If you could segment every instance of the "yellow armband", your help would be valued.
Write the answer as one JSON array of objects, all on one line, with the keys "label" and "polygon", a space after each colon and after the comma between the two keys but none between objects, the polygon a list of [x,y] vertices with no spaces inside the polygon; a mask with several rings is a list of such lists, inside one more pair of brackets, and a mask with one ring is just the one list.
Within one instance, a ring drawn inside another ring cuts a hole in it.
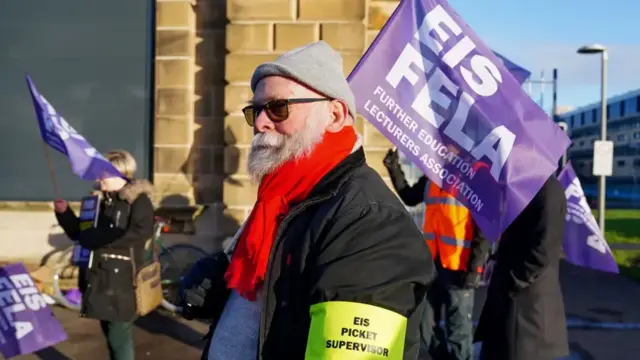
[{"label": "yellow armband", "polygon": [[345,302],[335,301],[312,305],[310,310],[311,322],[306,351],[305,360],[368,360],[381,359],[402,360],[404,355],[404,349],[407,319],[403,316],[392,311],[371,305],[352,302]]}]

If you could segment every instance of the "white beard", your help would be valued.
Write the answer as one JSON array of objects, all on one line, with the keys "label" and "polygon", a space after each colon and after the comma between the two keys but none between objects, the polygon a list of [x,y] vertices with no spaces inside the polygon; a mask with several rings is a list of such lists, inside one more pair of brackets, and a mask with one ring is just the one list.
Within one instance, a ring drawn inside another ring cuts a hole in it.
[{"label": "white beard", "polygon": [[330,122],[329,114],[324,111],[313,111],[305,120],[305,126],[300,132],[289,135],[283,135],[275,132],[267,133],[259,133],[253,136],[252,147],[248,157],[248,171],[254,180],[259,183],[264,176],[276,170],[283,164],[290,159],[302,157],[308,155],[323,138],[326,128]]}]

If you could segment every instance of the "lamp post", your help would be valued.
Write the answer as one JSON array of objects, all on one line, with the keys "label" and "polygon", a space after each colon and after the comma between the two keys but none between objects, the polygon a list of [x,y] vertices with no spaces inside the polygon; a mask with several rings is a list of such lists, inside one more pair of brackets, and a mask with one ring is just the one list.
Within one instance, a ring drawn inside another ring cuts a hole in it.
[{"label": "lamp post", "polygon": [[[604,46],[597,44],[581,46],[577,51],[578,54],[601,54],[601,138],[602,142],[607,140],[607,99],[606,95],[607,59],[607,51]],[[602,174],[599,179],[598,208],[598,218],[599,226],[604,237],[605,227],[605,216],[606,184],[606,177]]]}]

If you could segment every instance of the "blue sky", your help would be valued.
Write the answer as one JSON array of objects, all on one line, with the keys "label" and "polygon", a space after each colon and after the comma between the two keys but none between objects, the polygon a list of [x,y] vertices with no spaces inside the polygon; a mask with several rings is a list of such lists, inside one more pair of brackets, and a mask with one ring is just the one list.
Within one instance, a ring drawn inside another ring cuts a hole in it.
[{"label": "blue sky", "polygon": [[[600,100],[600,57],[596,55],[577,55],[576,48],[591,43],[599,43],[608,47],[608,96],[617,95],[640,87],[640,0],[611,0],[605,1],[581,0],[449,0],[450,4],[463,18],[488,46],[532,72],[532,78],[539,79],[544,69],[546,80],[551,80],[552,68],[557,67],[559,73],[558,90],[558,105],[581,106]],[[551,106],[551,85],[545,85],[544,108],[549,110]],[[537,102],[540,97],[540,88],[534,86],[532,96]]]}]

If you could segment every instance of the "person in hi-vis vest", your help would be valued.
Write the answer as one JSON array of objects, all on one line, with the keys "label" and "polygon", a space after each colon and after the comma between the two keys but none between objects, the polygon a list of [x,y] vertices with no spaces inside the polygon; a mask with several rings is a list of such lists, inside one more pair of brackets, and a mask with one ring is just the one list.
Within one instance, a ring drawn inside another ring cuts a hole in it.
[{"label": "person in hi-vis vest", "polygon": [[[482,279],[483,268],[488,256],[491,244],[483,237],[471,217],[469,210],[453,196],[429,181],[426,176],[422,176],[413,186],[408,184],[400,165],[397,150],[389,150],[384,159],[384,164],[388,171],[394,187],[402,201],[408,206],[415,206],[424,201],[425,209],[423,228],[425,239],[431,251],[438,272],[438,276],[427,293],[427,309],[421,325],[421,333],[422,339],[434,360],[444,359],[471,360],[473,355],[473,324],[472,313],[474,302],[474,289],[478,287]],[[440,320],[444,320],[444,330],[440,325]]]}]

